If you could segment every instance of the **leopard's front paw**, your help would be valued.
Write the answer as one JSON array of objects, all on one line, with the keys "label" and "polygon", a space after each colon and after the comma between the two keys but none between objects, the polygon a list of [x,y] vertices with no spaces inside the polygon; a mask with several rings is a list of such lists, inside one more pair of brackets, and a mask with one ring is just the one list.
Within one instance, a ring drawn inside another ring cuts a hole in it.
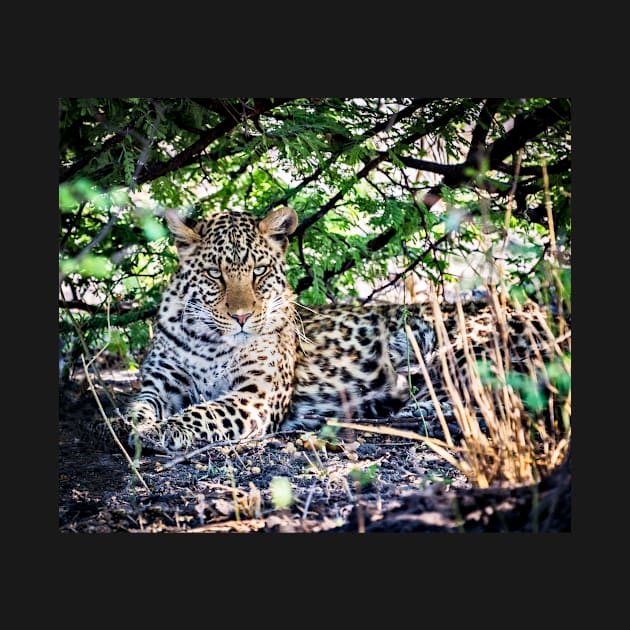
[{"label": "leopard's front paw", "polygon": [[192,446],[195,441],[195,436],[187,427],[181,426],[178,422],[171,420],[153,421],[144,421],[135,425],[128,438],[130,446],[135,447],[138,442],[143,449],[163,453],[172,453],[184,450]]},{"label": "leopard's front paw", "polygon": [[164,453],[170,452],[166,445],[165,432],[158,422],[154,421],[145,421],[131,425],[127,441],[130,447],[135,449],[139,446],[144,451]]}]

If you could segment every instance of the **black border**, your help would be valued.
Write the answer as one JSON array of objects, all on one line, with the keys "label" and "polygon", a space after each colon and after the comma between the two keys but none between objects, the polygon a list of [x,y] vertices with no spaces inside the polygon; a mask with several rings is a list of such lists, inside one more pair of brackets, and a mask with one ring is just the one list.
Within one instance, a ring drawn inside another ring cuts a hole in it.
[{"label": "black border", "polygon": [[[135,588],[147,583],[153,594],[139,608],[170,606],[156,597],[181,578],[193,592],[193,580],[207,578],[209,592],[198,604],[226,606],[211,593],[219,582],[238,589],[247,608],[250,583],[258,591],[266,584],[276,593],[279,610],[293,598],[307,606],[324,602],[321,612],[333,616],[326,605],[356,585],[359,599],[341,597],[342,606],[372,608],[370,595],[378,596],[382,606],[420,607],[417,618],[420,622],[442,591],[451,594],[451,605],[442,611],[446,622],[459,611],[458,598],[472,592],[476,580],[487,590],[492,582],[492,604],[479,602],[479,609],[495,606],[503,594],[513,596],[521,585],[523,600],[507,621],[520,611],[536,616],[535,596],[556,598],[538,590],[543,583],[557,596],[581,569],[581,550],[597,514],[593,514],[593,478],[592,469],[603,470],[596,461],[601,449],[586,455],[587,423],[598,412],[590,411],[592,384],[585,344],[573,369],[577,400],[573,405],[573,500],[574,526],[571,534],[537,535],[514,534],[453,536],[412,534],[276,536],[60,535],[58,527],[57,480],[57,350],[56,331],[46,328],[58,315],[47,314],[41,303],[56,300],[56,243],[57,139],[57,97],[95,94],[142,95],[161,92],[228,95],[322,95],[437,94],[443,96],[490,94],[572,96],[574,127],[574,215],[602,203],[601,190],[588,185],[588,181],[606,182],[606,175],[597,169],[591,117],[607,116],[605,111],[588,107],[588,98],[574,97],[575,88],[561,81],[562,62],[544,52],[535,60],[531,48],[541,44],[535,31],[529,34],[526,60],[518,58],[520,40],[505,44],[505,61],[498,64],[480,37],[454,42],[434,23],[421,19],[401,27],[400,36],[383,41],[378,31],[362,32],[350,46],[354,54],[322,52],[341,35],[331,22],[321,33],[289,37],[272,33],[273,45],[245,41],[242,35],[216,45],[213,32],[207,35],[207,50],[198,50],[195,66],[180,81],[164,61],[168,51],[149,56],[156,78],[137,84],[138,69],[121,53],[115,61],[100,54],[99,62],[117,68],[114,81],[104,81],[93,64],[84,70],[87,81],[76,81],[81,71],[73,69],[60,79],[55,96],[25,98],[14,118],[23,122],[6,131],[15,135],[11,157],[18,171],[17,197],[5,211],[18,225],[7,231],[11,262],[29,262],[31,273],[11,264],[6,271],[16,285],[6,295],[19,294],[23,311],[31,313],[9,353],[12,371],[21,383],[20,403],[10,416],[18,426],[33,422],[47,439],[36,440],[29,429],[12,441],[24,472],[24,496],[32,513],[19,519],[19,528],[28,532],[35,523],[35,536],[53,547],[54,574],[66,567],[75,578],[115,570],[114,593],[99,591],[105,601],[134,600]],[[578,270],[584,261],[580,220],[573,226],[574,275],[574,331],[577,311],[578,345],[580,321],[587,323],[598,303],[590,304],[586,287]],[[308,580],[324,573],[328,583],[317,580],[319,591],[306,590]],[[245,51],[246,60],[226,63],[238,47]],[[397,592],[395,601],[382,599],[388,584]],[[397,30],[404,16],[398,15],[388,30]],[[455,55],[445,58],[442,48],[455,47]],[[185,609],[198,607],[193,598],[184,600]],[[26,128],[36,141],[26,142],[23,133]],[[320,616],[307,608],[305,618]],[[567,605],[563,597],[557,599],[562,608]],[[267,577],[276,570],[282,577]]]}]

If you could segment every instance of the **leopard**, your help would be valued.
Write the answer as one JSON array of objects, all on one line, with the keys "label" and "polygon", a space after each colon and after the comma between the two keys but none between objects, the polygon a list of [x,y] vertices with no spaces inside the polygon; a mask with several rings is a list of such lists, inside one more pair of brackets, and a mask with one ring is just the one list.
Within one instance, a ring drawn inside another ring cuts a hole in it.
[{"label": "leopard", "polygon": [[[217,210],[190,227],[173,208],[164,213],[180,261],[162,294],[154,326],[154,334],[140,369],[140,390],[122,411],[128,445],[163,453],[175,453],[218,442],[236,442],[282,431],[319,429],[327,417],[386,418],[428,414],[435,404],[409,341],[411,335],[434,379],[440,349],[434,310],[427,303],[330,304],[319,306],[299,304],[288,280],[286,254],[299,220],[295,209],[282,205],[261,218],[242,210]],[[488,308],[474,303],[467,309],[486,314],[486,336],[492,333],[492,322],[487,319]],[[454,308],[442,315],[453,329],[456,315]],[[437,402],[449,411],[448,395],[441,390]]]}]

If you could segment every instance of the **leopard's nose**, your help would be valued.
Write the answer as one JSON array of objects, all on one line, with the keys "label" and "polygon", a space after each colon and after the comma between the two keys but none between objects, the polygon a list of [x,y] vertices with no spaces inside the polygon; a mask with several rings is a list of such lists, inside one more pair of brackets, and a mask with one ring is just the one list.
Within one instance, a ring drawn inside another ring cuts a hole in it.
[{"label": "leopard's nose", "polygon": [[250,312],[242,314],[234,313],[229,313],[229,316],[237,321],[241,326],[242,327],[251,316],[253,312]]}]

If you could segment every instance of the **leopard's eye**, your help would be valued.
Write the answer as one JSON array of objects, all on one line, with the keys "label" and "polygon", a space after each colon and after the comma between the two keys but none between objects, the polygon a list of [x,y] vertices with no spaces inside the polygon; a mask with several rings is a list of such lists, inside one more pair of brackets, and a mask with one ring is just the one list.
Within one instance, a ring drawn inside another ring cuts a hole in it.
[{"label": "leopard's eye", "polygon": [[268,266],[262,265],[254,268],[253,272],[255,277],[256,276],[261,276],[266,271],[267,267]]},{"label": "leopard's eye", "polygon": [[215,279],[220,279],[222,276],[220,269],[216,268],[210,268],[206,270],[206,274],[212,278]]}]

